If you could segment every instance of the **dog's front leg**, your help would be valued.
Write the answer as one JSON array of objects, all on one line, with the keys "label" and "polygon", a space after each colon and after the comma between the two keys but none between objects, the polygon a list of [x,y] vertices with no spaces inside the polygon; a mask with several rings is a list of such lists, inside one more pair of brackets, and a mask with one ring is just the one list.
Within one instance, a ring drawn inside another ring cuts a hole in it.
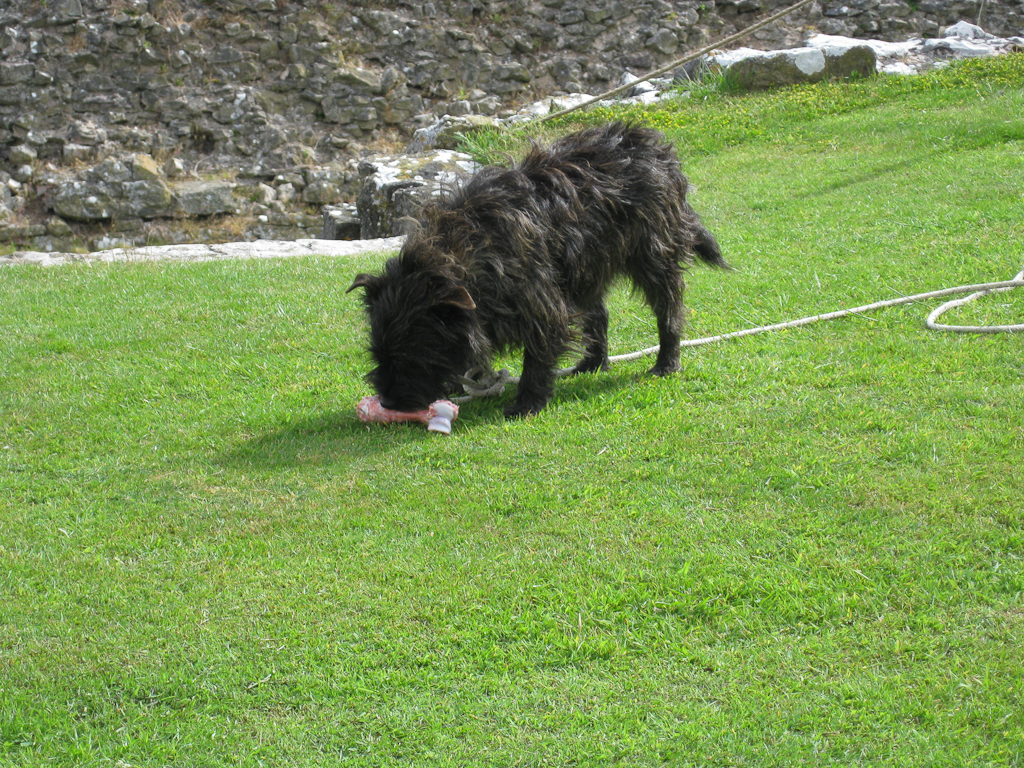
[{"label": "dog's front leg", "polygon": [[538,414],[550,399],[553,393],[557,356],[553,359],[538,355],[527,348],[524,352],[523,368],[515,400],[504,412],[508,419],[527,417]]}]

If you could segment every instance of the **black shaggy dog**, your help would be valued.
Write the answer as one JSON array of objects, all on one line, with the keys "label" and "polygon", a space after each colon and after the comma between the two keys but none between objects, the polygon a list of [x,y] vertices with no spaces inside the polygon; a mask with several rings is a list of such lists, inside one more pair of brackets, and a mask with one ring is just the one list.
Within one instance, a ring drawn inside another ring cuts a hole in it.
[{"label": "black shaggy dog", "polygon": [[387,261],[382,275],[358,274],[349,290],[363,286],[370,327],[370,351],[377,366],[367,375],[385,407],[400,410],[417,410],[452,392],[461,374],[498,351],[523,348],[523,365],[517,396],[505,415],[516,418],[538,413],[551,398],[557,362],[576,337],[575,326],[581,326],[585,350],[576,373],[608,369],[606,292],[619,275],[627,276],[646,299],[657,319],[660,349],[652,374],[665,375],[678,370],[682,320],[683,269],[695,256],[712,265],[727,268],[716,241],[686,200],[688,185],[672,146],[655,130],[619,123],[566,136],[547,148],[535,147],[513,168],[487,167],[425,209],[423,229],[409,237],[398,256]]}]

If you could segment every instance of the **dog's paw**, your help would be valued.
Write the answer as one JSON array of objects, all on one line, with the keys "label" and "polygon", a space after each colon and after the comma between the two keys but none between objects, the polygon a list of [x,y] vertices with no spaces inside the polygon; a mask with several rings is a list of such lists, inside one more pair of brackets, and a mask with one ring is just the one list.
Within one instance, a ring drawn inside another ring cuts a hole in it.
[{"label": "dog's paw", "polygon": [[538,415],[543,408],[543,404],[535,405],[514,403],[505,409],[504,414],[507,420],[513,420],[532,417]]},{"label": "dog's paw", "polygon": [[680,369],[680,365],[678,361],[674,361],[670,363],[659,363],[649,369],[648,374],[661,377],[669,375],[678,372]]},{"label": "dog's paw", "polygon": [[570,375],[575,375],[588,373],[605,372],[609,371],[611,366],[608,357],[602,359],[590,358],[585,358],[581,360],[574,366]]}]

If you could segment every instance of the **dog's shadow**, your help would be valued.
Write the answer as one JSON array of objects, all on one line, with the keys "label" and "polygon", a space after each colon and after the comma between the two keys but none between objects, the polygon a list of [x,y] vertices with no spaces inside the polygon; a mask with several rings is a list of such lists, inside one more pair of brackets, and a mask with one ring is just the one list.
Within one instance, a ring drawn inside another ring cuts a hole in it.
[{"label": "dog's shadow", "polygon": [[[419,423],[386,425],[359,422],[354,408],[347,410],[334,410],[307,416],[247,438],[224,452],[221,459],[227,465],[266,469],[306,465],[323,465],[358,461],[388,453],[405,444],[441,439]],[[588,400],[595,399],[633,385],[646,376],[641,372],[620,371],[567,377],[559,380],[548,408],[552,410],[580,403],[585,407]],[[478,428],[506,423],[504,410],[514,399],[514,387],[509,387],[504,394],[497,397],[475,399],[462,405],[449,440],[473,434]]]}]

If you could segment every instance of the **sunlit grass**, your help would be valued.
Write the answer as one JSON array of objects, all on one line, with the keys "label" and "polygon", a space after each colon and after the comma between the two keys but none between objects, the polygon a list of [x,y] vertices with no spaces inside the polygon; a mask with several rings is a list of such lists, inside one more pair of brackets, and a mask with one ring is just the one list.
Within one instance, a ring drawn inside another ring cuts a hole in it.
[{"label": "sunlit grass", "polygon": [[[1024,759],[1022,700],[1024,337],[935,334],[923,328],[927,304],[684,352],[679,375],[651,380],[642,361],[558,383],[552,404],[537,418],[508,424],[501,413],[510,396],[464,405],[451,437],[357,422],[353,405],[366,393],[365,327],[357,297],[343,293],[355,273],[379,267],[383,254],[338,258],[0,269],[0,764],[16,766],[919,765],[1019,765]],[[982,67],[967,85],[919,86],[847,110],[790,106],[799,92],[707,102],[719,122],[732,105],[758,115],[763,134],[704,152],[681,146],[696,204],[736,271],[694,269],[687,274],[690,336],[712,334],[955,284],[1007,279],[1024,266],[1021,83],[988,80]],[[611,301],[613,353],[654,344],[654,319],[639,301],[620,289]],[[947,316],[955,322],[1022,322],[1024,298],[1017,292],[990,297]]]}]

